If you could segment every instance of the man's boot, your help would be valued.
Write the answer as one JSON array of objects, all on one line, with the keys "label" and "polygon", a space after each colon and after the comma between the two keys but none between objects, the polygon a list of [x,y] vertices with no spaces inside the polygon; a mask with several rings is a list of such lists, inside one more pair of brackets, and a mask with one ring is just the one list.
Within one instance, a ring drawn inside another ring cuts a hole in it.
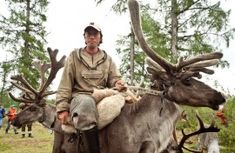
[{"label": "man's boot", "polygon": [[25,138],[25,134],[22,134],[22,138]]},{"label": "man's boot", "polygon": [[18,134],[18,133],[15,127],[14,129],[14,133],[17,134]]},{"label": "man's boot", "polygon": [[98,130],[97,126],[96,126],[93,128],[88,130],[82,131],[81,135],[82,137],[83,146],[86,153],[100,153],[99,145]]}]

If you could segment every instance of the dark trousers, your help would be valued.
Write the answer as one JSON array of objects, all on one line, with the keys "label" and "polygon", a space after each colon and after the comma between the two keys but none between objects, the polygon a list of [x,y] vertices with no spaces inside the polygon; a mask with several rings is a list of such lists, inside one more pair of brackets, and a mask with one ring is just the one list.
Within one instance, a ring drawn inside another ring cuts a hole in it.
[{"label": "dark trousers", "polygon": [[[9,130],[11,126],[11,122],[13,121],[8,120],[8,122],[7,127],[5,132],[8,133]],[[16,129],[17,128],[13,126],[14,133],[17,134],[18,134]]]}]

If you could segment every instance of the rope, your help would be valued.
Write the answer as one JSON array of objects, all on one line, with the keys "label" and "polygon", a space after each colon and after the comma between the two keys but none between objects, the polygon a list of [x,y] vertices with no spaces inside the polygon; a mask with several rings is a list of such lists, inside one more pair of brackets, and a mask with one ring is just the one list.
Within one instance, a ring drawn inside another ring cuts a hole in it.
[{"label": "rope", "polygon": [[128,89],[133,92],[139,95],[149,94],[153,95],[157,95],[158,96],[163,94],[163,91],[159,91],[150,89],[143,88],[141,87],[131,86],[127,86],[127,90]]}]

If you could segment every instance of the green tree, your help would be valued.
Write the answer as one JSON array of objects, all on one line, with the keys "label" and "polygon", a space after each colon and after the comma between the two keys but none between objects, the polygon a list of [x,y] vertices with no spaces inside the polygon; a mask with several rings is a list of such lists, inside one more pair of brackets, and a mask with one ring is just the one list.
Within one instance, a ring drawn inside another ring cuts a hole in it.
[{"label": "green tree", "polygon": [[145,69],[144,60],[145,56],[143,52],[138,48],[137,47],[137,42],[134,38],[134,34],[132,33],[131,33],[127,36],[123,36],[118,40],[116,42],[117,46],[119,46],[117,49],[118,54],[122,55],[120,71],[122,73],[125,80],[128,84],[133,85],[139,84],[141,79],[144,78],[143,74],[146,74]]},{"label": "green tree", "polygon": [[39,74],[35,69],[32,69],[32,60],[47,60],[45,52],[44,46],[46,42],[45,38],[47,33],[44,25],[47,19],[45,14],[48,4],[48,0],[5,0],[5,2],[8,7],[8,12],[0,16],[0,42],[3,49],[9,55],[7,60],[1,63],[1,65],[3,76],[3,84],[1,92],[4,92],[6,86],[6,80],[9,79],[9,75],[20,73],[24,75],[27,79],[33,86],[37,86],[37,82]]},{"label": "green tree", "polygon": [[7,91],[5,90],[10,88],[7,88],[7,83],[6,78],[9,73],[11,70],[11,65],[8,63],[3,62],[3,63],[0,64],[2,71],[1,70],[0,74],[2,77],[2,81],[1,79],[2,85],[0,93],[0,103],[3,103],[5,101],[6,93],[5,91]]},{"label": "green tree", "polygon": [[[230,41],[233,37],[235,29],[230,27],[229,26],[229,20],[230,10],[226,11],[221,8],[220,1],[215,2],[217,3],[212,4],[207,1],[198,0],[194,1],[190,0],[160,0],[149,3],[147,2],[141,4],[142,16],[142,27],[148,42],[150,46],[162,56],[173,62],[176,62],[179,56],[192,56],[198,54],[216,51],[222,51],[222,47],[223,45],[228,47]],[[127,8],[126,4],[128,0],[121,0],[123,1],[118,1],[112,6],[113,10],[119,13],[126,13]],[[225,66],[229,64],[225,61],[221,61],[221,66]],[[96,0],[97,4],[104,2],[104,0]],[[127,53],[126,56],[122,56],[122,58],[129,58]],[[137,58],[138,54],[135,54],[135,61]],[[123,59],[123,61],[128,62],[128,60]],[[124,72],[128,71],[128,69],[125,69]],[[126,65],[123,62],[122,65]],[[122,74],[126,76],[126,73]]]}]

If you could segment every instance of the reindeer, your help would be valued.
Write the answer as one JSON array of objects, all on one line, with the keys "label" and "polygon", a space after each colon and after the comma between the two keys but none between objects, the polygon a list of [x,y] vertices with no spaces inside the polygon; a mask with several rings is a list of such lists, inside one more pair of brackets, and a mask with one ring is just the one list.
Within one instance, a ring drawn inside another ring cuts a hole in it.
[{"label": "reindeer", "polygon": [[[157,54],[149,47],[144,38],[140,24],[139,6],[136,0],[129,0],[128,4],[130,12],[133,30],[139,42],[139,44],[143,50],[150,58],[146,60],[148,65],[147,69],[151,76],[152,83],[151,90],[142,96],[138,102],[132,104],[126,103],[123,108],[119,116],[111,123],[99,131],[100,147],[102,153],[166,153],[183,152],[183,148],[187,149],[184,145],[185,141],[191,136],[206,132],[218,132],[218,129],[212,125],[205,129],[203,122],[199,118],[200,128],[198,131],[188,134],[183,133],[183,137],[179,143],[176,143],[173,138],[173,133],[176,122],[180,115],[180,109],[179,104],[192,106],[195,107],[208,107],[216,110],[220,104],[224,103],[225,99],[220,92],[217,91],[195,78],[201,78],[200,72],[211,74],[214,72],[206,67],[215,65],[222,56],[222,53],[217,52],[196,56],[190,59],[180,59],[177,64],[172,64]],[[37,106],[40,111],[35,112],[31,111],[33,117],[35,116],[34,121],[39,120],[45,110],[46,101],[43,99],[48,93],[44,91],[37,92],[21,77],[13,77],[13,79],[26,85],[26,89],[15,84],[15,86],[29,93],[34,93],[33,97],[29,95],[23,98],[17,98],[10,94],[11,97],[17,101],[34,102],[31,106],[23,111],[30,111],[30,107]],[[28,119],[23,113],[23,112],[18,114],[16,123],[20,124]],[[51,72],[58,67],[52,62]],[[45,86],[50,84],[52,76],[51,78],[50,75]]]},{"label": "reindeer", "polygon": [[16,80],[21,83],[12,82],[12,84],[23,91],[24,95],[20,98],[15,98],[10,92],[9,94],[15,101],[30,104],[29,106],[24,109],[18,114],[16,118],[12,124],[19,128],[24,124],[31,123],[37,121],[46,127],[52,129],[54,132],[54,136],[53,153],[69,153],[76,152],[77,141],[70,141],[73,135],[65,133],[61,128],[61,123],[55,118],[56,114],[56,107],[50,104],[46,104],[44,97],[55,93],[56,92],[46,91],[47,88],[55,77],[59,69],[63,67],[65,56],[58,61],[56,60],[56,56],[59,50],[53,50],[49,47],[47,50],[49,54],[51,62],[51,67],[53,67],[47,81],[45,79],[45,75],[46,71],[50,68],[50,65],[46,63],[34,62],[34,66],[39,70],[41,78],[41,83],[38,91],[31,86],[23,76],[19,75],[11,77],[12,80]]}]

